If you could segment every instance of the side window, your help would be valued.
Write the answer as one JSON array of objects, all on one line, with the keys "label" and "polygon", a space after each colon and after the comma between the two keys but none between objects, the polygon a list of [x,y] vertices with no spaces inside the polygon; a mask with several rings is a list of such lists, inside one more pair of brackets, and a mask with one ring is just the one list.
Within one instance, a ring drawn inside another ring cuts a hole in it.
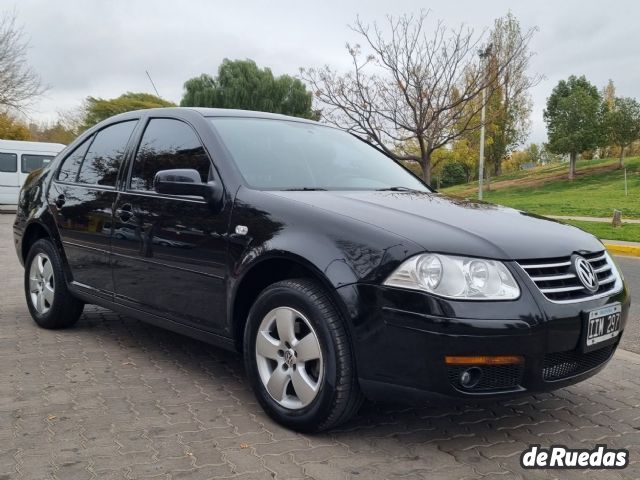
[{"label": "side window", "polygon": [[110,186],[115,187],[118,171],[123,158],[126,147],[137,121],[125,121],[107,127],[97,133],[94,140],[88,150],[82,163],[78,177],[78,183],[97,185]]},{"label": "side window", "polygon": [[21,171],[24,173],[29,173],[35,170],[43,167],[49,164],[54,157],[49,155],[25,154],[21,154]]},{"label": "side window", "polygon": [[209,180],[211,165],[210,161],[204,149],[192,128],[184,122],[172,119],[151,119],[146,128],[141,140],[133,166],[130,183],[130,189],[153,191],[153,180],[156,173],[161,170],[174,169],[194,169],[199,172],[203,183]]},{"label": "side window", "polygon": [[65,159],[62,164],[58,173],[57,180],[64,182],[75,182],[76,180],[80,165],[94,136],[91,136],[82,143],[70,154]]},{"label": "side window", "polygon": [[0,172],[17,172],[17,155],[13,153],[8,153],[0,152]]}]

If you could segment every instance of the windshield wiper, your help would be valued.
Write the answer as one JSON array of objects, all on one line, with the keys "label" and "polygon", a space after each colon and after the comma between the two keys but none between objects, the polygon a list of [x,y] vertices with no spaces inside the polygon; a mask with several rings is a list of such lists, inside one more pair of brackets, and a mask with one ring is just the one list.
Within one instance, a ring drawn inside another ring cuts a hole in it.
[{"label": "windshield wiper", "polygon": [[327,189],[323,188],[302,187],[301,187],[297,187],[299,188],[291,188],[283,189],[283,191],[327,191]]},{"label": "windshield wiper", "polygon": [[407,187],[401,186],[394,186],[392,187],[388,187],[376,189],[376,191],[385,191],[404,192],[419,192],[421,191],[417,190]]}]

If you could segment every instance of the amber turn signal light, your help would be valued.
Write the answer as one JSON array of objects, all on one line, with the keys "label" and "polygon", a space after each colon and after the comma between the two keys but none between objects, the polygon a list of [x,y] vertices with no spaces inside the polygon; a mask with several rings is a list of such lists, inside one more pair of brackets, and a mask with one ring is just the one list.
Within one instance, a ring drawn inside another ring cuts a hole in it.
[{"label": "amber turn signal light", "polygon": [[499,365],[520,364],[524,363],[524,357],[517,355],[503,355],[501,356],[445,356],[445,363],[448,365]]}]

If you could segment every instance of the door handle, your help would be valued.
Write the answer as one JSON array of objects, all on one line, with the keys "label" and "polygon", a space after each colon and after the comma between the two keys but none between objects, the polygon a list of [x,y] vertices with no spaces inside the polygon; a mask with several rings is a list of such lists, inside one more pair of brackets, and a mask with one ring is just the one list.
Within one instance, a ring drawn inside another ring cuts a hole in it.
[{"label": "door handle", "polygon": [[133,215],[132,210],[132,206],[129,204],[125,204],[116,210],[116,214],[119,218],[121,221],[126,222],[131,219]]},{"label": "door handle", "polygon": [[64,194],[60,194],[54,202],[57,208],[62,208],[65,203],[65,196]]}]

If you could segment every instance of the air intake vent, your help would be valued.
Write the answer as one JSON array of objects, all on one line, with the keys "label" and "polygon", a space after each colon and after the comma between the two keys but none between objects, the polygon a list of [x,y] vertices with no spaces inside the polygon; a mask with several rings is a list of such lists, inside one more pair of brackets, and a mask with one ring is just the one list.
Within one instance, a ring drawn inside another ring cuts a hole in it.
[{"label": "air intake vent", "polygon": [[591,265],[598,278],[598,289],[594,292],[586,289],[576,274],[570,256],[550,259],[536,260],[524,260],[518,261],[519,265],[530,277],[543,294],[551,301],[559,303],[567,303],[583,301],[615,293],[621,290],[622,286],[618,273],[609,256],[606,252],[602,251],[582,255]]},{"label": "air intake vent", "polygon": [[559,380],[584,373],[599,366],[610,358],[615,350],[616,345],[611,345],[589,353],[582,353],[578,351],[569,351],[547,354],[544,359],[543,377],[545,381],[550,381]]}]

